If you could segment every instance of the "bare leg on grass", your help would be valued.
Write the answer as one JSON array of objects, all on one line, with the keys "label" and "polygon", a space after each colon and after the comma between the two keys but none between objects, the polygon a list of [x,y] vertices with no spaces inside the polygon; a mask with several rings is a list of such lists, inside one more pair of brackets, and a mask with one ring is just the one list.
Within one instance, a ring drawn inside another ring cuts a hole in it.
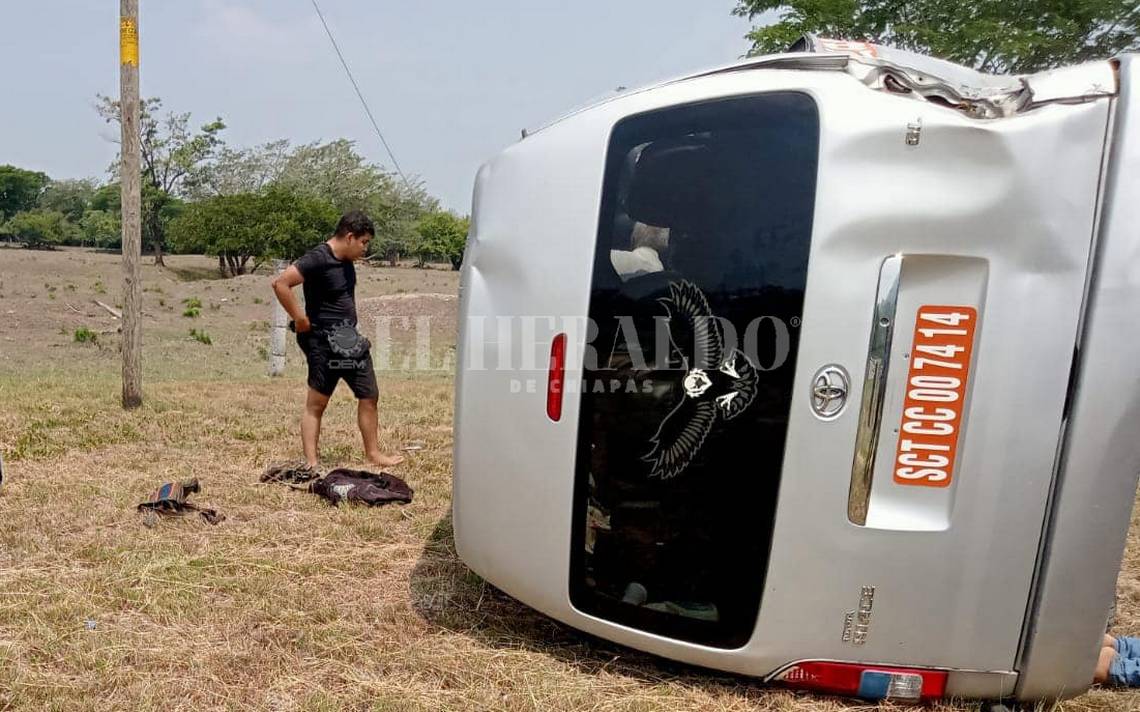
[{"label": "bare leg on grass", "polygon": [[378,430],[377,399],[359,399],[358,404],[358,424],[363,440],[366,457],[372,464],[383,467],[389,467],[397,465],[404,461],[404,457],[396,454],[385,454],[380,451],[378,443]]},{"label": "bare leg on grass", "polygon": [[319,453],[318,444],[322,417],[330,398],[309,387],[307,394],[305,408],[302,419],[301,431],[304,453],[307,465],[314,468],[318,467]]}]

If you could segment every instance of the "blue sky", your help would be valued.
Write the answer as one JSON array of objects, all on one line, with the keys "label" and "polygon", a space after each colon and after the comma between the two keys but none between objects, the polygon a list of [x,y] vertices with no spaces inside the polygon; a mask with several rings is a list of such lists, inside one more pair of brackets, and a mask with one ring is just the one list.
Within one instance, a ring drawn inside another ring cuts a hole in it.
[{"label": "blue sky", "polygon": [[[517,139],[521,128],[534,126],[619,85],[634,86],[692,69],[734,60],[746,51],[749,22],[731,15],[733,0],[643,0],[559,2],[552,0],[425,3],[354,0],[318,0],[400,164],[407,173],[418,174],[447,207],[467,213],[473,177],[480,163]],[[141,0],[142,89],[144,96],[161,96],[169,109],[192,112],[197,124],[219,115],[228,123],[227,140],[239,147],[287,137],[296,144],[347,136],[372,161],[388,164],[308,0]],[[96,93],[118,94],[118,4],[112,0],[39,0],[29,3],[5,2],[0,10],[0,55],[6,68],[0,111],[0,162],[45,171],[55,178],[103,176],[116,151],[117,129],[103,124],[92,109]]]}]

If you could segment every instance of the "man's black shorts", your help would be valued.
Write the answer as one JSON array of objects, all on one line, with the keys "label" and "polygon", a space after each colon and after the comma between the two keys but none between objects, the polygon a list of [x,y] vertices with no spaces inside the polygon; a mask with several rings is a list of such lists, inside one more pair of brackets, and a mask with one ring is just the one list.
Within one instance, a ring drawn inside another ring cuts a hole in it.
[{"label": "man's black shorts", "polygon": [[343,379],[348,385],[357,399],[377,399],[379,394],[370,349],[355,357],[344,356],[335,352],[324,333],[310,331],[297,334],[297,343],[305,355],[308,367],[307,383],[309,387],[326,396],[332,396],[339,380]]}]

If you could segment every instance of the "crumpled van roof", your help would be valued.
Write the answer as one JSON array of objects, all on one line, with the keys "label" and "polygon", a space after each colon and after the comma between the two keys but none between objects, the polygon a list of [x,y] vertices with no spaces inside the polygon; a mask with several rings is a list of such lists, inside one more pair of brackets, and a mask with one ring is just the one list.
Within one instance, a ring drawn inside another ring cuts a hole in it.
[{"label": "crumpled van roof", "polygon": [[623,90],[574,110],[536,130],[540,130],[589,109],[629,95],[717,74],[767,69],[846,72],[865,84],[869,89],[910,96],[918,100],[938,103],[979,119],[994,119],[1014,116],[1051,103],[1077,103],[1118,94],[1117,66],[1113,60],[1102,60],[1026,75],[990,75],[948,61],[910,51],[859,41],[838,40],[806,35],[794,44],[787,53],[752,57],[631,90]]}]

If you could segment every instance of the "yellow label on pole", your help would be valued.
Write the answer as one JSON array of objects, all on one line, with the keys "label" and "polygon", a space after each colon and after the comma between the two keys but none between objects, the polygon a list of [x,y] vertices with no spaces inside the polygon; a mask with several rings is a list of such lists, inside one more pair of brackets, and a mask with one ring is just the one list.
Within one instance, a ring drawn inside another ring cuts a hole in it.
[{"label": "yellow label on pole", "polygon": [[125,17],[120,20],[120,38],[121,64],[136,67],[139,65],[139,52],[137,19]]}]

